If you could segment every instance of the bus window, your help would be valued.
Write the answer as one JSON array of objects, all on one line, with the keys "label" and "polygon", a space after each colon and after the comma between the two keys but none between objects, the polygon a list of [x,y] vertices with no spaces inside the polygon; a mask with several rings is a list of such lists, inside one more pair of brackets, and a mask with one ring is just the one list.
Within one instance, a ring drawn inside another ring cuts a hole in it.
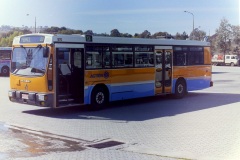
[{"label": "bus window", "polygon": [[113,68],[124,67],[133,67],[133,53],[132,49],[133,50],[132,46],[114,46],[113,48],[112,46],[112,50],[115,52],[112,52],[112,62]]},{"label": "bus window", "polygon": [[203,47],[189,47],[188,58],[188,65],[200,65],[204,64],[204,58]]},{"label": "bus window", "polygon": [[153,60],[154,55],[153,52],[136,52],[135,55],[135,66],[138,67],[147,67],[154,66],[154,58]]},{"label": "bus window", "polygon": [[111,60],[110,55],[109,47],[103,47],[103,68],[110,68],[110,58]]},{"label": "bus window", "polygon": [[88,46],[86,50],[86,68],[89,69],[102,68],[102,47],[100,46]]},{"label": "bus window", "polygon": [[11,58],[11,50],[0,50],[0,60],[10,60]]},{"label": "bus window", "polygon": [[124,67],[124,54],[116,52],[114,52],[113,55],[113,67]]},{"label": "bus window", "polygon": [[110,50],[108,46],[91,45],[86,47],[86,69],[90,69],[97,68],[99,69],[104,68],[109,68],[111,67],[110,60]]},{"label": "bus window", "polygon": [[87,52],[86,67],[87,69],[96,68],[102,68],[102,56],[101,52]]},{"label": "bus window", "polygon": [[113,61],[112,59],[113,66],[114,68],[123,67],[133,67],[133,52],[114,52],[112,53],[113,55]]},{"label": "bus window", "polygon": [[177,66],[186,66],[187,64],[187,56],[188,48],[186,47],[174,47],[173,60],[173,64]]},{"label": "bus window", "polygon": [[74,52],[74,66],[78,68],[81,68],[81,52]]},{"label": "bus window", "polygon": [[162,66],[162,54],[164,54],[160,51],[157,51],[156,58],[156,65],[158,66]]},{"label": "bus window", "polygon": [[59,48],[58,59],[58,63],[61,64],[70,64],[70,56],[69,58],[70,54],[70,50],[66,48]]}]

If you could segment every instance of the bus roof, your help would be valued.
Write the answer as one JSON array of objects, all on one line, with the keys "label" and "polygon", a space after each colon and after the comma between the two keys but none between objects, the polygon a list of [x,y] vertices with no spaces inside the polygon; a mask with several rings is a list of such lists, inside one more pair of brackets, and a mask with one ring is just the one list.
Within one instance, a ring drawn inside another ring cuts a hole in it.
[{"label": "bus roof", "polygon": [[210,43],[205,41],[187,40],[164,39],[157,39],[139,38],[135,38],[115,37],[111,37],[95,36],[91,36],[91,40],[89,41],[85,39],[87,39],[85,35],[80,35],[76,34],[72,35],[54,34],[43,34],[39,33],[41,34],[29,34],[18,36],[14,38],[13,45],[19,45],[24,44],[20,42],[21,37],[36,37],[43,36],[44,38],[44,42],[42,42],[42,41],[38,43],[34,41],[35,43],[39,44],[44,43],[42,44],[62,43],[81,43],[86,44],[84,43],[92,44],[90,43],[105,44],[129,44],[150,45],[176,45],[197,46],[210,46]]}]

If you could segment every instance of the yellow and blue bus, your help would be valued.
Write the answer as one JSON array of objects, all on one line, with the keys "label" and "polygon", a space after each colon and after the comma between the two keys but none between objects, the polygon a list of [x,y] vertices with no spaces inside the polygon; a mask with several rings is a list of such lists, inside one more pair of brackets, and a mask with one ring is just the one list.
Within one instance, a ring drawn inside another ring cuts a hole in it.
[{"label": "yellow and blue bus", "polygon": [[144,97],[150,96],[172,94],[177,98],[181,98],[185,96],[188,91],[198,90],[207,88],[213,86],[212,77],[210,46],[209,42],[184,40],[164,39],[150,39],[94,36],[88,35],[62,35],[40,34],[29,34],[19,36],[14,38],[10,75],[10,83],[9,98],[11,101],[55,108],[70,106],[76,106],[88,104],[94,108],[103,106],[109,102],[113,101]]},{"label": "yellow and blue bus", "polygon": [[11,57],[12,47],[0,47],[0,75],[7,76],[9,76],[10,67],[10,63]]}]

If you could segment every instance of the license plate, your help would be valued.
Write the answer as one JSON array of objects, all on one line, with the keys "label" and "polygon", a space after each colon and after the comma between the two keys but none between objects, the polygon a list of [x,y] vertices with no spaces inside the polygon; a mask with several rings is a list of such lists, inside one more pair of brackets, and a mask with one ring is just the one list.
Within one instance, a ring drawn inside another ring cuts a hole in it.
[{"label": "license plate", "polygon": [[22,99],[28,99],[28,94],[22,94]]}]

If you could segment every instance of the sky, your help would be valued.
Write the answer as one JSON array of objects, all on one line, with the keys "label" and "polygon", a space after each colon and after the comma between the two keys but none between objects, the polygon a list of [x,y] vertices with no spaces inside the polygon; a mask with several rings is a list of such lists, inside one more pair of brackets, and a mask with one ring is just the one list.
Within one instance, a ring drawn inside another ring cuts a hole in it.
[{"label": "sky", "polygon": [[[91,30],[95,33],[105,33],[110,34],[111,30],[117,29],[122,33],[128,33],[133,35],[136,33],[141,33],[147,29],[152,34],[158,32],[167,32],[173,35],[177,33],[183,33],[184,31],[189,35],[193,28],[193,18],[194,20],[194,27],[204,31],[209,35],[214,34],[220,23],[223,18],[227,19],[231,25],[240,25],[240,0],[0,0],[0,25],[8,25],[16,27],[28,26],[29,27],[34,26],[36,17],[37,26],[48,26],[65,27],[73,29],[78,29],[83,31]],[[191,12],[189,13],[183,11],[185,11]]]}]

